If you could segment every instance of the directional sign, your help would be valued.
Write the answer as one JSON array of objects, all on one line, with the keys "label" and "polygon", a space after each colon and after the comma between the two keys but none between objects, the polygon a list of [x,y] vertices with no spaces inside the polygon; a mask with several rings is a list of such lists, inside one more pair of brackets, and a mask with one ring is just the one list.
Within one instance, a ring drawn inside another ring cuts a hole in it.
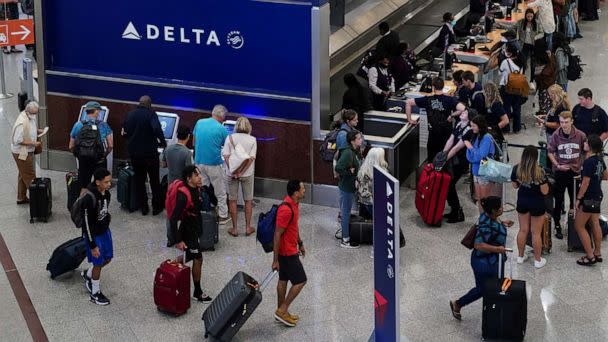
[{"label": "directional sign", "polygon": [[11,46],[23,44],[33,44],[35,41],[34,32],[34,26],[33,19],[23,19],[21,20],[12,20],[0,21],[0,46]]}]

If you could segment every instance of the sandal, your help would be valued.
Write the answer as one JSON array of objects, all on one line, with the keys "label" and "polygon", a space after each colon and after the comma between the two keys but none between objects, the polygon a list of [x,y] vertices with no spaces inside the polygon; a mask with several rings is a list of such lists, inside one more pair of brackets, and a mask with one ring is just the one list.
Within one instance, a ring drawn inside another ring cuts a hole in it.
[{"label": "sandal", "polygon": [[578,265],[586,266],[590,266],[596,263],[596,259],[595,258],[591,258],[591,259],[586,256],[582,256],[579,260],[576,261]]},{"label": "sandal", "polygon": [[238,237],[238,233],[233,232],[232,229],[230,229],[226,232],[228,232],[228,234],[234,237]]},{"label": "sandal", "polygon": [[249,227],[246,231],[246,236],[249,236],[255,233],[256,231],[256,229],[252,227]]},{"label": "sandal", "polygon": [[596,262],[601,263],[603,262],[603,259],[601,255],[594,255],[594,258]]},{"label": "sandal", "polygon": [[460,312],[456,311],[455,306],[455,302],[451,301],[449,302],[450,306],[451,312],[454,318],[460,321],[461,321],[462,317]]}]

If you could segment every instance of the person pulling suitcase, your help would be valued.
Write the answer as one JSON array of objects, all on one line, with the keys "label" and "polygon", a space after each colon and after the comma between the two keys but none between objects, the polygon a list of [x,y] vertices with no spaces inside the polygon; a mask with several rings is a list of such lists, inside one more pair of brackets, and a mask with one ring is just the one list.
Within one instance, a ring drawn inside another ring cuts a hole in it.
[{"label": "person pulling suitcase", "polygon": [[203,210],[202,185],[202,177],[195,165],[189,165],[184,168],[181,180],[177,180],[170,185],[167,195],[166,204],[167,214],[170,219],[170,233],[168,236],[168,246],[174,246],[180,250],[185,251],[185,258],[184,263],[190,260],[194,261],[191,267],[194,286],[193,297],[199,301],[205,303],[210,303],[213,299],[202,291],[201,284],[201,272],[203,260],[199,239],[202,229],[202,222],[201,211]]}]

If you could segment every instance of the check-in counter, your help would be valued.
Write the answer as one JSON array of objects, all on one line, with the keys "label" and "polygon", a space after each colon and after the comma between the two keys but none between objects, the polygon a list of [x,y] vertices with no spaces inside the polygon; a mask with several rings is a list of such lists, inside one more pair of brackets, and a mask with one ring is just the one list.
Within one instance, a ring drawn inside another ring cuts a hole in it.
[{"label": "check-in counter", "polygon": [[[379,147],[385,149],[389,169],[390,173],[402,183],[415,189],[416,171],[420,161],[419,156],[419,135],[420,129],[419,125],[410,125],[403,113],[396,113],[376,111],[369,111],[364,113],[365,139],[372,147]],[[419,115],[413,115],[412,118],[418,121]]]}]

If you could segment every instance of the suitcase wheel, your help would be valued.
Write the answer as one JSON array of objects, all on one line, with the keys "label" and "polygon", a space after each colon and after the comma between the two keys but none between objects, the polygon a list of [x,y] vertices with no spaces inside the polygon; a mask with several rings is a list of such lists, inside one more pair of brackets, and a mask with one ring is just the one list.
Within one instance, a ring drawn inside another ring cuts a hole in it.
[{"label": "suitcase wheel", "polygon": [[573,250],[573,248],[569,247],[568,247],[567,251],[570,252],[574,251]]},{"label": "suitcase wheel", "polygon": [[30,224],[33,224],[34,223],[34,219],[32,218],[30,218]]}]

